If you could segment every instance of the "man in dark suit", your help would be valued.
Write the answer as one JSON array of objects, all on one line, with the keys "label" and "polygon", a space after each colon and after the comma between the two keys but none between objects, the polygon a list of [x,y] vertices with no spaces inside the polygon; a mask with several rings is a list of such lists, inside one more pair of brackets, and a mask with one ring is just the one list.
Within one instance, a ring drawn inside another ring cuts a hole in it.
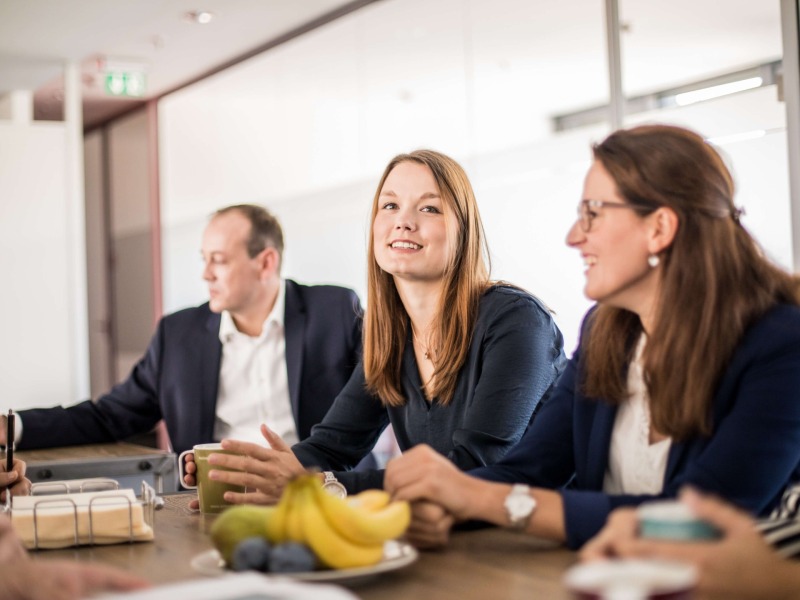
[{"label": "man in dark suit", "polygon": [[[23,449],[118,441],[151,430],[163,417],[175,452],[225,437],[259,439],[258,423],[265,422],[276,432],[293,440],[303,440],[322,418],[356,366],[361,352],[361,306],[354,291],[336,286],[305,286],[280,278],[283,238],[279,222],[262,207],[241,204],[215,212],[203,235],[204,280],[208,283],[210,302],[163,317],[147,351],[127,379],[95,402],[88,400],[74,406],[20,411],[22,429],[17,448]],[[4,428],[0,428],[0,443],[4,443]]]}]

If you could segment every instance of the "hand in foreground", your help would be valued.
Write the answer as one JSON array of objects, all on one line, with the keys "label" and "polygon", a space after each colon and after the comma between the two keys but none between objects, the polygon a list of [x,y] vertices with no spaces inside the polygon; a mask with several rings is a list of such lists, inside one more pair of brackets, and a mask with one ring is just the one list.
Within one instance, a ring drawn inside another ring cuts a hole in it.
[{"label": "hand in foreground", "polygon": [[11,520],[5,515],[0,515],[0,564],[7,564],[19,560],[24,560],[28,559],[28,555],[11,524]]},{"label": "hand in foreground", "polygon": [[12,472],[5,472],[5,464],[0,465],[0,488],[2,488],[2,492],[0,492],[0,501],[5,501],[7,491],[10,489],[12,496],[22,496],[30,494],[31,486],[31,482],[25,477],[26,467],[25,463],[18,459],[14,459]]},{"label": "hand in foreground", "polygon": [[617,558],[621,556],[621,549],[627,549],[638,537],[638,524],[636,508],[625,507],[614,510],[609,516],[605,525],[601,531],[581,548],[579,555],[582,561],[600,560],[610,558]]},{"label": "hand in foreground", "polygon": [[86,564],[70,561],[46,560],[24,560],[0,566],[0,597],[6,600],[77,600],[102,591],[129,591],[149,587],[148,582],[119,570],[104,565]]},{"label": "hand in foreground", "polygon": [[797,598],[800,587],[800,566],[780,558],[755,529],[752,519],[744,513],[714,498],[687,491],[681,495],[681,500],[688,503],[699,517],[713,524],[723,532],[723,539],[719,541],[673,542],[635,538],[635,515],[629,509],[614,517],[596,539],[589,542],[581,554],[582,558],[589,559],[607,556],[656,558],[694,562],[699,572],[698,590],[704,598],[753,598]]},{"label": "hand in foreground", "polygon": [[209,454],[209,464],[232,469],[231,471],[213,469],[208,473],[211,479],[242,486],[255,492],[240,493],[234,492],[225,492],[225,500],[233,504],[273,504],[278,501],[287,482],[296,476],[306,471],[289,447],[278,435],[262,424],[261,433],[272,448],[268,448],[252,443],[233,440],[222,440],[222,448],[237,454]]}]

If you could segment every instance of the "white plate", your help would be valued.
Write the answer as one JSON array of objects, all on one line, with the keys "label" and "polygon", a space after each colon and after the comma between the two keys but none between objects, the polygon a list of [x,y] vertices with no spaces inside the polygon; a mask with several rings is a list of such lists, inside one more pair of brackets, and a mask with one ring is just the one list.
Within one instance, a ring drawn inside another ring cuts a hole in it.
[{"label": "white plate", "polygon": [[[396,541],[385,542],[383,559],[378,563],[371,566],[346,569],[309,571],[296,573],[285,573],[275,574],[276,576],[287,577],[302,581],[323,582],[336,582],[343,583],[350,580],[357,580],[402,568],[414,562],[418,557],[418,552],[407,543]],[[216,550],[210,550],[192,557],[190,564],[195,571],[208,576],[219,576],[230,572],[225,567],[224,561]]]}]

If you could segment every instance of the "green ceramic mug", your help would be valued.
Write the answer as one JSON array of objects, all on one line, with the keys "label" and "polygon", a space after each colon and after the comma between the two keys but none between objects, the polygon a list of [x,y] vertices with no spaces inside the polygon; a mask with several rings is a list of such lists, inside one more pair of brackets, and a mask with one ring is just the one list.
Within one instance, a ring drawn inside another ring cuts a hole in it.
[{"label": "green ceramic mug", "polygon": [[[212,469],[224,471],[231,470],[215,465],[210,465],[207,458],[212,454],[236,454],[222,448],[221,444],[215,443],[194,445],[192,450],[185,451],[180,454],[178,460],[181,482],[186,488],[197,489],[201,513],[218,513],[232,505],[223,498],[226,491],[245,492],[245,487],[209,479],[209,473]],[[184,461],[186,454],[194,453],[196,486],[186,485],[184,481]]]}]

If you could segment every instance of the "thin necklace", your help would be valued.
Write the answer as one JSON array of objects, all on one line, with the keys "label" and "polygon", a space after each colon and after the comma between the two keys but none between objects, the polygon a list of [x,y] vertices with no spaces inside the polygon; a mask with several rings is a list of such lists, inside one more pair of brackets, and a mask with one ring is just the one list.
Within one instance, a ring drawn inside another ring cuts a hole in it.
[{"label": "thin necklace", "polygon": [[412,331],[412,335],[414,339],[420,346],[423,350],[423,355],[426,360],[430,360],[430,352],[427,346],[421,342],[416,333],[414,329],[413,324],[411,327]]}]

